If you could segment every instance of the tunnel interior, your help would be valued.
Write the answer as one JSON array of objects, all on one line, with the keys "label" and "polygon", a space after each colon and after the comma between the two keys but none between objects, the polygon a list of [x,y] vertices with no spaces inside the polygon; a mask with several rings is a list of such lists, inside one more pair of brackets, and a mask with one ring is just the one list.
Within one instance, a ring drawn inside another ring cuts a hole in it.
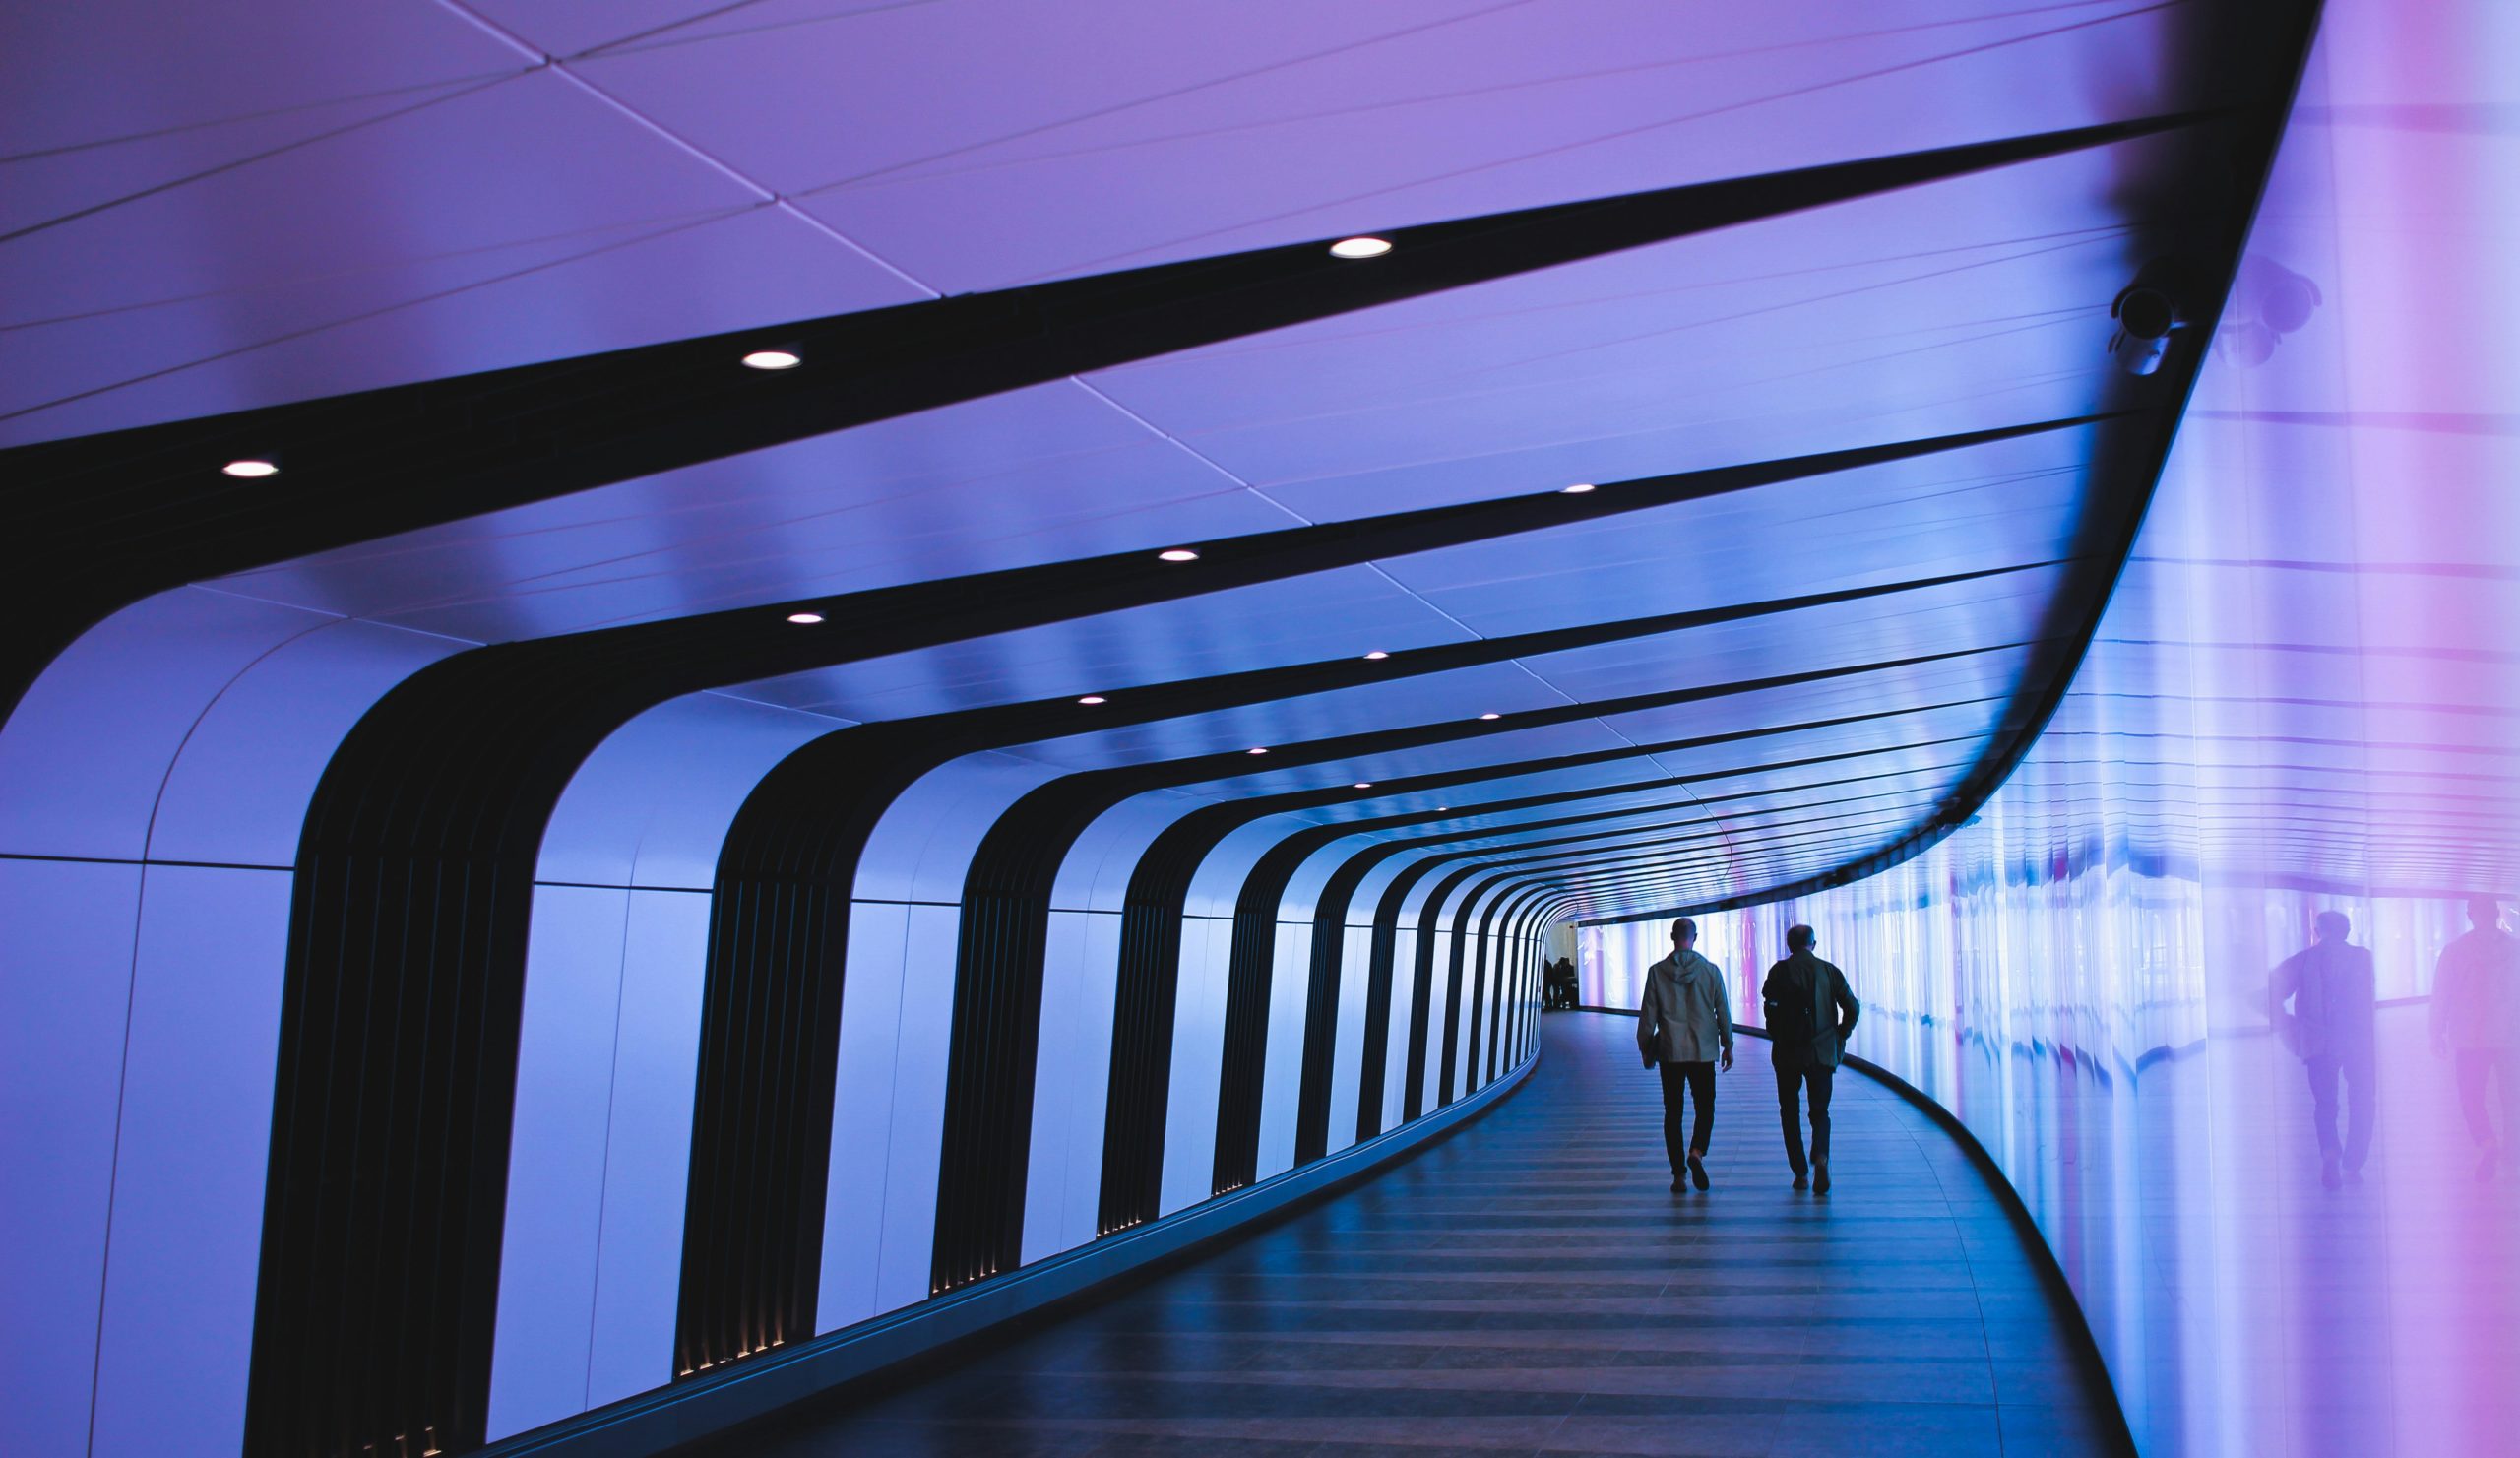
[{"label": "tunnel interior", "polygon": [[[1755,1451],[1839,1442],[1775,1392],[1686,1388],[1700,1360],[1748,1357],[1761,1299],[1813,1323],[1979,1320],[1986,1360],[1883,1420],[1958,1450],[2327,1454],[2499,1452],[2520,1421],[2520,1217],[2502,1145],[2520,1112],[2520,733],[2514,162],[2520,21],[2491,1],[1724,7],[1419,0],[1393,7],[791,3],[254,0],[210,12],[113,0],[0,31],[0,1199],[1,1392],[14,1453],[650,1453],[772,1432],[934,1443],[962,1389],[903,1385],[951,1352],[1048,1386],[1100,1322],[1275,1319],[1317,1360],[1382,1240],[1429,1231],[1394,1309],[1571,1270],[1478,1243],[1585,1229],[1587,1200],[1670,1232],[1588,1257],[1666,1273],[1572,1297],[1669,1331],[1649,1393],[1604,1343],[1469,1367],[1519,1393],[1476,1414],[1323,1407],[1264,1442],[1333,1452],[1351,1424],[1460,1421],[1470,1446],[1643,1451],[1738,1398]],[[1606,1069],[1682,915],[1755,1058],[1763,977],[1803,924],[1863,1001],[1841,1088],[1877,1142],[1826,1206],[1784,1201],[1763,1074],[1727,1073],[1717,1206],[1666,1202],[1646,1074]],[[1789,1282],[1812,1249],[1900,1249],[1884,1215],[1933,1188],[1918,1278],[1838,1308]],[[1225,1426],[1156,1427],[1134,1396],[1040,1443],[1216,1444]],[[1585,1326],[1536,1292],[1498,1329]],[[1171,1378],[1249,1418],[1195,1360]],[[1559,959],[1585,1011],[1542,1013]]]}]

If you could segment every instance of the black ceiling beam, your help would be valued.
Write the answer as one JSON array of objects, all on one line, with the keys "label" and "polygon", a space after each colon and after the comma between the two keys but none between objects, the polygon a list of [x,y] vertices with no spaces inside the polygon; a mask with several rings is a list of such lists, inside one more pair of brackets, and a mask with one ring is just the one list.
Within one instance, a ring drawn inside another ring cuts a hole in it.
[{"label": "black ceiling beam", "polygon": [[2145,239],[2156,256],[2176,256],[2191,284],[2182,303],[2194,323],[2173,336],[2159,372],[2148,378],[2118,380],[2117,403],[2147,407],[2102,434],[2088,474],[2087,505],[2070,553],[2075,562],[2039,627],[2044,647],[1998,729],[1942,813],[1887,845],[1821,873],[1736,892],[1705,905],[1662,908],[1594,921],[1639,919],[1733,909],[1817,892],[1877,873],[1930,849],[1984,805],[2021,762],[2065,699],[2132,548],[2221,318],[2275,159],[2317,28],[2319,0],[2272,0],[2196,18],[2221,32],[2193,53],[2221,57],[2219,86],[2234,98],[2230,126],[2214,129],[2214,144],[2188,154],[2171,187],[2191,201],[2187,212]]},{"label": "black ceiling beam", "polygon": [[[46,663],[95,621],[156,592],[399,533],[662,473],[1143,359],[1776,217],[2196,125],[2220,113],[2178,113],[1423,224],[1386,234],[1399,248],[1375,260],[1334,259],[1322,240],[808,320],[0,451],[0,507],[16,547],[0,556],[0,588],[13,629],[0,653],[0,711],[10,707]],[[742,353],[774,344],[802,355],[800,367],[772,373],[742,368]],[[220,474],[239,457],[278,460],[280,475],[246,482]]]}]

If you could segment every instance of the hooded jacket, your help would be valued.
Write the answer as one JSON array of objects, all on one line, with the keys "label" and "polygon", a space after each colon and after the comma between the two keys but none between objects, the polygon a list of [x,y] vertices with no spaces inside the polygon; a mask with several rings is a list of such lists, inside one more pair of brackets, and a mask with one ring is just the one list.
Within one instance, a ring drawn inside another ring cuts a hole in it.
[{"label": "hooded jacket", "polygon": [[1732,1038],[1728,992],[1720,968],[1694,951],[1676,952],[1649,968],[1639,1011],[1638,1043],[1645,1059],[1654,1062],[1707,1062],[1732,1051]]}]

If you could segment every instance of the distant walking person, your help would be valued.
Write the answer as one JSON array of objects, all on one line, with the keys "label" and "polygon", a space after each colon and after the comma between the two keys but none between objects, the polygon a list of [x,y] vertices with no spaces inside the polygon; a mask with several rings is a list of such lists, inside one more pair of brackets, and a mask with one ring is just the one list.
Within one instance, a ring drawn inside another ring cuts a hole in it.
[{"label": "distant walking person", "polygon": [[[2472,929],[2447,945],[2437,961],[2430,1009],[2431,1040],[2435,1047],[2452,1053],[2459,1100],[2473,1141],[2481,1153],[2475,1175],[2480,1180],[2492,1180],[2497,1171],[2500,1144],[2520,1128],[2520,1090],[2515,1090],[2514,1036],[2520,1017],[2520,942],[2499,928],[2499,906],[2492,897],[2475,897],[2467,904]],[[2488,1078],[2494,1083],[2503,1114],[2499,1139],[2486,1098]]]},{"label": "distant walking person", "polygon": [[[1693,950],[1696,929],[1692,919],[1680,919],[1671,925],[1672,954],[1649,968],[1639,1011],[1638,1041],[1645,1067],[1660,1071],[1664,1109],[1665,1144],[1672,1173],[1671,1190],[1679,1192],[1688,1178],[1703,1192],[1712,1184],[1704,1165],[1714,1119],[1717,1057],[1728,1071],[1734,1061],[1728,992],[1719,967]],[[1684,1095],[1694,1099],[1695,1118],[1684,1145],[1682,1134]]]},{"label": "distant walking person", "polygon": [[[1796,1188],[1825,1194],[1831,1189],[1829,1106],[1835,1072],[1847,1039],[1856,1026],[1861,1009],[1840,969],[1815,956],[1816,934],[1808,925],[1795,925],[1787,931],[1788,956],[1771,967],[1761,987],[1764,1015],[1771,1037],[1784,1142]],[[1806,1167],[1799,1104],[1804,1089],[1809,1094],[1810,1157]]]},{"label": "distant walking person", "polygon": [[[2350,943],[2351,919],[2342,912],[2326,911],[2314,918],[2313,945],[2279,964],[2271,978],[2270,998],[2279,1031],[2304,1064],[2312,1094],[2313,1118],[2322,1161],[2321,1183],[2333,1190],[2349,1175],[2357,1178],[2368,1156],[2374,1125],[2374,967],[2370,950]],[[2340,1080],[2351,1099],[2342,1141],[2338,1132]]]}]

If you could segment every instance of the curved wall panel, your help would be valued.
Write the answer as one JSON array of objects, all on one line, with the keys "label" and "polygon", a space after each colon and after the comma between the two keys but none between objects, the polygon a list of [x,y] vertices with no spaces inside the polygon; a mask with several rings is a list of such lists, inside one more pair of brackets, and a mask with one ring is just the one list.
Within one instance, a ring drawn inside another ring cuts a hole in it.
[{"label": "curved wall panel", "polygon": [[159,1448],[171,1424],[231,1447],[241,1440],[245,1338],[259,1250],[278,1004],[287,921],[285,883],[298,822],[331,748],[373,701],[405,676],[462,644],[191,588],[158,595],[106,620],[49,666],[0,732],[0,970],[11,1010],[0,1092],[14,1110],[0,1164],[43,1175],[8,1180],[12,1238],[0,1258],[14,1343],[6,1400],[32,1451],[138,1452]]},{"label": "curved wall panel", "polygon": [[836,726],[829,719],[714,695],[697,695],[663,704],[624,726],[591,756],[563,793],[541,844],[529,947],[487,1430],[493,1439],[659,1385],[671,1378],[712,882],[724,833],[752,787],[786,754]]}]

